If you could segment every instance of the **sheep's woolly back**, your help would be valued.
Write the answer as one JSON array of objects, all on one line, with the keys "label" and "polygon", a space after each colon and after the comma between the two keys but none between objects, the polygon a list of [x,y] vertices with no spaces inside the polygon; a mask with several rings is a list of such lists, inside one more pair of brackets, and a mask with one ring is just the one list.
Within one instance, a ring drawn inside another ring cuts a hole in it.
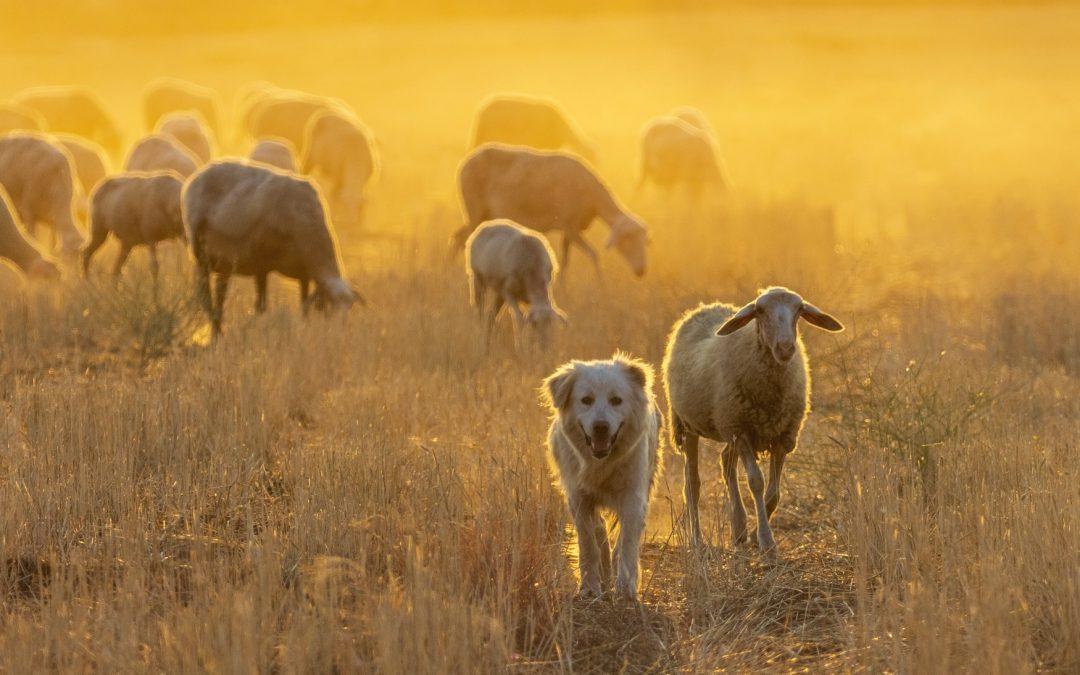
[{"label": "sheep's woolly back", "polygon": [[64,249],[72,251],[81,246],[82,236],[75,225],[74,209],[76,189],[74,163],[71,153],[51,136],[34,132],[16,132],[0,138],[0,184],[5,188],[22,223],[47,223],[62,238]]},{"label": "sheep's woolly back", "polygon": [[91,227],[94,234],[98,236],[105,232],[111,232],[123,243],[130,246],[153,243],[181,236],[183,232],[180,199],[183,179],[178,173],[171,171],[124,173],[110,176],[97,187],[91,196]]},{"label": "sheep's woolly back", "polygon": [[556,257],[547,239],[542,235],[506,219],[486,222],[475,230],[466,243],[466,267],[470,274],[495,279],[524,278],[537,275],[550,285],[557,273]]},{"label": "sheep's woolly back", "polygon": [[799,338],[795,356],[785,364],[778,364],[761,342],[755,322],[727,336],[717,336],[716,331],[739,309],[732,305],[719,303],[702,305],[687,312],[675,325],[668,340],[663,365],[663,373],[672,415],[670,426],[676,441],[681,429],[721,442],[729,442],[737,436],[747,436],[757,452],[792,449],[808,411],[809,375],[804,348]]}]

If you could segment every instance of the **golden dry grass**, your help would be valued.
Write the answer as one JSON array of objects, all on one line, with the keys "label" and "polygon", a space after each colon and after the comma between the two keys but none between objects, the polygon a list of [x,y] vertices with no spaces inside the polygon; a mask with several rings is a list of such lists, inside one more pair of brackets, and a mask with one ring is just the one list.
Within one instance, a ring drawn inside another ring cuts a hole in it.
[{"label": "golden dry grass", "polygon": [[[372,226],[397,237],[372,241],[341,231],[346,266],[372,305],[345,318],[300,320],[293,287],[277,284],[269,315],[254,317],[249,283],[235,282],[222,342],[208,348],[188,341],[196,327],[184,254],[174,249],[156,300],[139,254],[119,290],[100,279],[26,288],[6,274],[0,308],[0,666],[2,670],[382,672],[757,670],[1075,672],[1080,666],[1080,453],[1077,448],[1080,383],[1080,230],[1075,123],[1080,98],[1080,13],[1048,6],[1040,9],[751,10],[562,21],[413,23],[196,36],[163,48],[158,37],[53,45],[17,40],[0,57],[0,94],[42,82],[84,81],[101,91],[132,139],[136,134],[138,88],[156,74],[177,74],[230,92],[244,80],[263,78],[349,99],[379,136],[386,170],[372,193]],[[775,525],[781,560],[771,565],[752,547],[730,548],[715,447],[704,453],[703,524],[713,546],[692,555],[681,535],[681,460],[670,451],[650,520],[640,606],[576,602],[570,525],[543,458],[545,415],[535,395],[541,377],[564,359],[604,357],[620,347],[657,364],[669,326],[683,310],[703,300],[744,301],[769,282],[791,286],[848,324],[839,336],[807,332],[814,373],[814,410],[788,472]],[[601,148],[600,170],[653,228],[650,274],[639,283],[609,254],[603,288],[577,257],[556,297],[573,321],[547,354],[513,352],[507,339],[485,354],[459,260],[447,262],[445,240],[459,221],[453,179],[477,100],[500,88],[552,95],[563,101]],[[658,194],[631,197],[636,130],[649,116],[688,102],[710,113],[737,189],[732,197],[698,209]]]}]

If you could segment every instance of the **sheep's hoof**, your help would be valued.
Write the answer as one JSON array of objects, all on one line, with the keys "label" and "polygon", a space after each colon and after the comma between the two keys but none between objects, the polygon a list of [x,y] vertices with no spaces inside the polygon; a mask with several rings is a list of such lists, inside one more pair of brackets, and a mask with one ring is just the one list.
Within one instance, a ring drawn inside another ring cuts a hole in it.
[{"label": "sheep's hoof", "polygon": [[580,600],[589,601],[593,601],[602,598],[602,592],[599,586],[594,587],[583,585],[579,589],[576,597]]},{"label": "sheep's hoof", "polygon": [[771,535],[762,536],[760,533],[758,539],[760,548],[762,552],[768,560],[773,561],[777,560],[777,547],[775,541]]}]

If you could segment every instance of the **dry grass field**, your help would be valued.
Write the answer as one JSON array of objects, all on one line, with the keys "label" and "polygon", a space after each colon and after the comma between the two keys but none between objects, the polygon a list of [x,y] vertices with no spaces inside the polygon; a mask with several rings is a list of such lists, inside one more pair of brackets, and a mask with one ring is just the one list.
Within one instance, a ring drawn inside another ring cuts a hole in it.
[{"label": "dry grass field", "polygon": [[[732,671],[1078,672],[1080,656],[1080,9],[1045,7],[751,9],[542,19],[416,21],[234,32],[191,31],[181,37],[75,35],[47,40],[6,35],[0,53],[0,98],[40,83],[84,83],[98,90],[132,142],[140,132],[139,88],[164,73],[214,86],[229,100],[239,84],[257,79],[344,98],[378,135],[384,170],[371,192],[370,225],[380,236],[338,231],[346,269],[370,303],[344,317],[300,318],[294,285],[272,281],[271,311],[256,317],[251,282],[234,282],[222,341],[207,346],[184,250],[171,246],[157,295],[139,251],[117,289],[102,275],[40,287],[0,271],[0,671],[335,672]],[[718,451],[708,444],[703,456],[703,526],[711,546],[694,554],[684,538],[680,456],[668,448],[647,534],[640,605],[577,601],[572,527],[546,464],[539,380],[567,358],[604,358],[619,348],[658,364],[671,323],[700,301],[746,302],[766,284],[788,285],[846,324],[843,334],[804,331],[814,376],[813,410],[789,467],[775,524],[779,561],[729,543]],[[598,170],[651,228],[650,271],[637,281],[613,252],[602,252],[604,285],[578,256],[555,295],[572,320],[546,353],[511,348],[508,324],[488,354],[468,300],[462,258],[447,259],[447,237],[462,222],[453,178],[480,98],[507,89],[560,99],[599,148]],[[700,206],[654,191],[634,196],[637,131],[648,118],[685,103],[704,109],[715,128],[734,190]]]}]

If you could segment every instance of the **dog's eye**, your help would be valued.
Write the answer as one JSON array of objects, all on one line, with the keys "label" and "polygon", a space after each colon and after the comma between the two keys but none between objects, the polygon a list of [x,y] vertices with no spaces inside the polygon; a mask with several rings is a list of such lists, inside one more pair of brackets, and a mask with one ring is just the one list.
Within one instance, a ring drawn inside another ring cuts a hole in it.
[{"label": "dog's eye", "polygon": [[622,399],[618,396],[614,396],[609,399],[609,401],[613,406],[617,406],[621,404],[622,403]]},{"label": "dog's eye", "polygon": [[587,406],[592,405],[595,399],[591,396],[586,396],[581,399],[582,403]]}]

